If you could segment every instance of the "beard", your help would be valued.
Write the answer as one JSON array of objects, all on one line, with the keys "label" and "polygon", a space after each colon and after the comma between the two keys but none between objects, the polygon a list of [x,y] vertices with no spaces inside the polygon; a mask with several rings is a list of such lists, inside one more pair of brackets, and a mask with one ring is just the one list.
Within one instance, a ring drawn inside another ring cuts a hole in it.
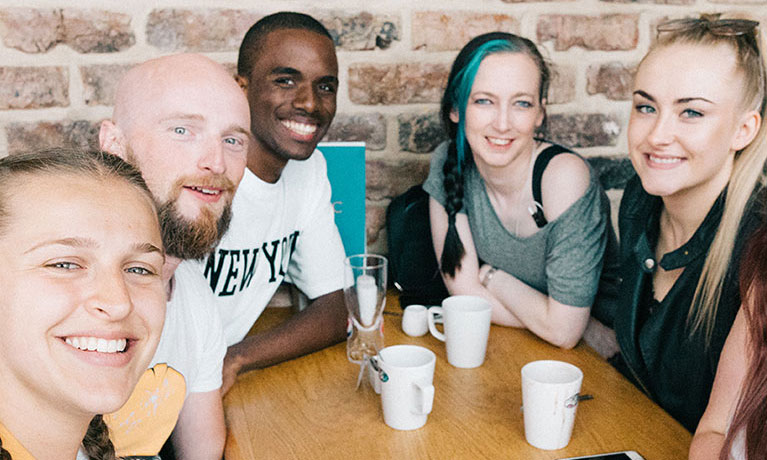
[{"label": "beard", "polygon": [[[168,197],[165,201],[158,204],[158,216],[166,254],[183,260],[190,259],[201,259],[209,254],[213,250],[227,230],[231,220],[231,214],[232,196],[236,187],[228,178],[222,175],[194,180],[187,177],[181,177],[172,185]],[[207,207],[202,207],[196,221],[185,218],[178,210],[177,202],[186,182],[195,183],[200,186],[208,186],[220,188],[229,196],[220,216],[216,217],[213,210]],[[141,163],[129,145],[126,152],[126,161],[141,171]],[[160,201],[153,189],[155,200]]]},{"label": "beard", "polygon": [[206,208],[202,209],[197,220],[192,221],[182,216],[178,211],[176,205],[176,200],[169,200],[159,206],[158,212],[164,246],[168,255],[182,259],[201,259],[208,255],[213,248],[217,245],[221,238],[227,230],[231,220],[231,202],[226,205],[221,214],[217,219],[211,210]]}]

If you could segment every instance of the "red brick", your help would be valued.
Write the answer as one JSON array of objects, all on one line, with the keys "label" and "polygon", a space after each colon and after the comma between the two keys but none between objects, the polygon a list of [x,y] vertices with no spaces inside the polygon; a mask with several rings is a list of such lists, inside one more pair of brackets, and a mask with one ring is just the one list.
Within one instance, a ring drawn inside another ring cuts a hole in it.
[{"label": "red brick", "polygon": [[36,109],[50,107],[65,107],[69,105],[68,89],[69,81],[69,74],[67,69],[63,67],[0,67],[0,110],[15,109]]},{"label": "red brick", "polygon": [[328,141],[361,141],[365,142],[367,150],[383,150],[386,146],[386,120],[383,115],[376,113],[370,113],[366,114],[337,114],[325,138]]},{"label": "red brick", "polygon": [[133,65],[116,65],[101,65],[85,66],[80,68],[84,90],[84,101],[88,106],[101,105],[110,106],[114,104],[114,96],[117,85],[124,75]]},{"label": "red brick", "polygon": [[618,139],[621,133],[622,121],[616,114],[590,113],[584,114],[576,113],[550,114],[547,120],[547,132],[545,137],[561,144],[575,148],[616,145]]},{"label": "red brick", "polygon": [[613,14],[615,15],[592,16],[570,15],[545,15],[541,17],[537,26],[537,37],[539,42],[555,40],[554,48],[558,51],[562,51],[577,46],[590,50],[602,50],[606,51],[623,50],[628,50],[636,48],[638,37],[638,15]]},{"label": "red brick", "polygon": [[82,53],[107,53],[121,51],[132,47],[135,43],[135,37],[131,28],[131,16],[124,14],[98,10],[63,9],[63,26],[62,42]]},{"label": "red brick", "polygon": [[395,160],[371,160],[366,163],[367,200],[374,201],[389,199],[401,194],[413,185],[421,183],[427,178],[429,167],[429,158],[408,157]]},{"label": "red brick", "polygon": [[251,11],[227,9],[186,10],[180,9],[157,9],[150,13],[146,26],[147,42],[151,45],[166,51],[182,51],[205,52],[228,51],[238,50],[241,41],[249,27],[262,16]]},{"label": "red brick", "polygon": [[633,76],[635,71],[634,67],[628,67],[624,64],[620,63],[609,63],[607,64],[595,65],[589,66],[587,73],[587,92],[592,95],[595,94],[605,94],[608,99],[613,100],[626,100],[631,99],[631,95]]},{"label": "red brick", "polygon": [[503,14],[487,14],[472,12],[452,12],[448,13],[431,11],[413,12],[412,23],[413,39],[412,48],[416,50],[421,49],[432,51],[459,50],[474,37],[487,32],[500,31],[518,33],[519,29],[519,21],[511,16]]},{"label": "red brick", "polygon": [[611,3],[644,3],[668,5],[691,5],[695,3],[695,0],[602,0],[600,1]]},{"label": "red brick", "polygon": [[385,231],[386,209],[386,205],[376,204],[368,204],[366,207],[366,224],[367,244],[376,244],[380,239],[385,240]]},{"label": "red brick", "polygon": [[576,72],[573,67],[559,65],[550,67],[550,81],[548,95],[548,105],[568,103],[574,100],[576,90],[575,86]]},{"label": "red brick", "polygon": [[63,22],[61,9],[8,8],[0,10],[0,31],[5,46],[29,53],[38,53],[45,52],[59,43],[61,35],[60,30]]},{"label": "red brick", "polygon": [[342,11],[332,11],[328,13],[311,14],[326,27],[333,38],[339,50],[358,51],[362,50],[385,49],[389,48],[395,40],[399,42],[401,33],[400,18],[395,15],[375,15],[367,12],[349,13]]},{"label": "red brick", "polygon": [[75,147],[85,149],[94,149],[98,147],[98,132],[100,123],[86,120],[64,120],[59,121],[28,123],[13,123],[6,127],[6,134],[8,141],[8,153],[11,154],[43,148],[60,147]]},{"label": "red brick", "polygon": [[432,110],[427,110],[414,113],[407,113],[401,114],[397,117],[399,132],[399,145],[401,150],[409,152],[420,153],[427,153],[433,151],[435,147],[446,139],[445,131],[440,120],[438,111]]},{"label": "red brick", "polygon": [[4,45],[29,53],[40,53],[45,52],[60,43],[65,44],[81,53],[104,53],[121,51],[135,45],[135,37],[132,31],[130,15],[102,10],[80,9],[67,8],[61,9],[8,8],[0,11],[0,19]]},{"label": "red brick", "polygon": [[449,64],[439,63],[402,63],[398,64],[353,64],[349,69],[349,97],[353,103],[370,105],[377,104],[396,104],[438,102],[441,98],[443,90],[449,71]]}]

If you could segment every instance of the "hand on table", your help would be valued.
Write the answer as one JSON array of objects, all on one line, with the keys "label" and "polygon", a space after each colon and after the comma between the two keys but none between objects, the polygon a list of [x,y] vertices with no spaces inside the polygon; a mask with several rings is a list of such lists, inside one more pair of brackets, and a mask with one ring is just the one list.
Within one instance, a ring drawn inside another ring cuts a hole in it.
[{"label": "hand on table", "polygon": [[229,391],[234,384],[241,368],[241,366],[235,356],[228,352],[227,353],[224,360],[223,369],[223,380],[221,390],[222,398]]}]

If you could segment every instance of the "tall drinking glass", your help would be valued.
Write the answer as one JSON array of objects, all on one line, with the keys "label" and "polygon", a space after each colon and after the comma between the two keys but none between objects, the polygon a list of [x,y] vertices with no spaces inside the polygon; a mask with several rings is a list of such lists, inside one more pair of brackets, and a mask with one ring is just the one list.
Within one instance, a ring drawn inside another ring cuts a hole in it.
[{"label": "tall drinking glass", "polygon": [[376,355],[383,346],[383,327],[382,314],[385,307],[387,279],[387,259],[381,255],[369,254],[351,255],[345,259],[344,291],[345,301],[349,316],[347,331],[347,356],[350,361],[365,366],[369,358]]}]

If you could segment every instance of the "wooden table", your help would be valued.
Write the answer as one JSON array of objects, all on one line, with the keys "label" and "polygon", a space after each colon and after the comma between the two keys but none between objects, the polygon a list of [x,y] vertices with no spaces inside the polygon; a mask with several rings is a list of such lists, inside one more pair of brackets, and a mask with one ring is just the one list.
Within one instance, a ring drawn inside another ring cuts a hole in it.
[{"label": "wooden table", "polygon": [[[227,460],[273,459],[478,459],[552,459],[623,450],[637,450],[648,460],[685,459],[692,435],[634,387],[584,343],[569,351],[557,349],[526,331],[496,326],[491,328],[486,361],[479,369],[457,369],[447,362],[444,344],[429,335],[417,338],[408,337],[400,330],[401,312],[395,296],[389,295],[385,316],[385,344],[417,344],[431,349],[437,356],[433,410],[423,428],[409,432],[393,430],[384,424],[378,395],[367,385],[355,392],[358,366],[348,362],[343,343],[301,358],[241,375],[224,402],[229,431],[225,455]],[[525,442],[521,409],[521,368],[525,363],[541,359],[555,359],[569,362],[584,370],[582,393],[592,394],[595,399],[579,404],[571,442],[564,450],[540,451]],[[290,309],[268,309],[259,321],[258,329],[272,326],[288,316]]]}]

